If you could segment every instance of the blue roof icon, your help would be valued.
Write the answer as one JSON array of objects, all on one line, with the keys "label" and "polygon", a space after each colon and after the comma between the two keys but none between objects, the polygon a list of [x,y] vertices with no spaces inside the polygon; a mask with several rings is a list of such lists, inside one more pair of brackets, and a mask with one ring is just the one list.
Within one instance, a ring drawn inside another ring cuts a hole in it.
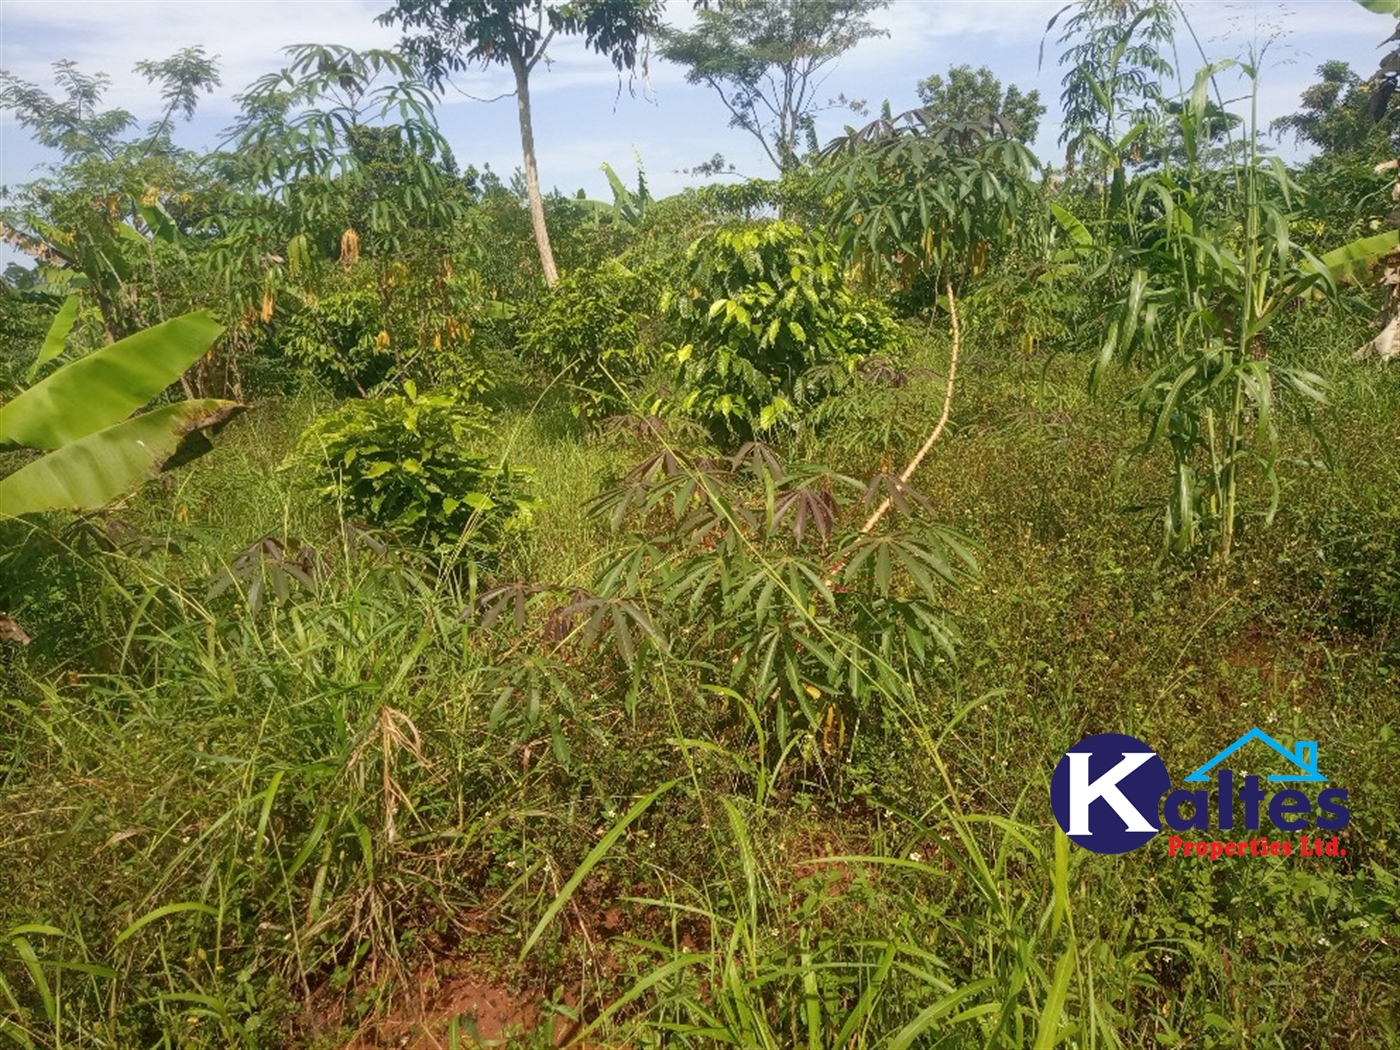
[{"label": "blue roof icon", "polygon": [[1267,780],[1271,782],[1327,782],[1327,778],[1318,771],[1318,751],[1316,741],[1299,741],[1292,752],[1260,729],[1253,728],[1188,776],[1184,778],[1186,782],[1208,782],[1210,770],[1250,742],[1260,740],[1295,765],[1300,772],[1295,774],[1269,776]]}]

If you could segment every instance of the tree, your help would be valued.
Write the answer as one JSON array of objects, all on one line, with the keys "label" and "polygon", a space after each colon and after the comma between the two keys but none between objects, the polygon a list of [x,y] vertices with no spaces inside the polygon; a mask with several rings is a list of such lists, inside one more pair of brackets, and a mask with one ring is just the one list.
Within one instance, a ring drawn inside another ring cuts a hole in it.
[{"label": "tree", "polygon": [[404,36],[402,48],[420,61],[430,82],[439,90],[450,74],[477,65],[507,65],[514,77],[529,205],[534,232],[546,282],[552,287],[559,279],[546,223],[534,143],[529,77],[547,53],[550,44],[558,34],[582,35],[588,48],[609,58],[618,70],[634,71],[643,40],[660,25],[661,0],[576,0],[570,3],[548,3],[543,0],[398,0],[392,9],[379,16],[378,22],[423,32]]},{"label": "tree", "polygon": [[[11,111],[20,125],[31,130],[37,143],[60,152],[63,164],[54,166],[53,175],[19,188],[0,222],[0,237],[36,259],[45,283],[63,288],[80,275],[98,306],[109,342],[139,331],[147,322],[134,273],[142,265],[153,271],[154,241],[170,239],[183,224],[178,213],[199,182],[190,155],[174,147],[171,136],[176,115],[191,119],[199,96],[219,84],[217,57],[208,57],[200,47],[189,47],[164,60],[138,62],[134,68],[162,91],[163,111],[145,134],[130,134],[136,120],[126,109],[101,109],[110,77],[82,73],[71,60],[54,63],[55,95],[6,71],[0,71],[0,108]],[[155,289],[156,313],[161,313],[159,288]]]},{"label": "tree", "polygon": [[252,277],[263,296],[277,277],[268,262],[293,274],[317,259],[339,258],[348,267],[364,253],[384,265],[421,231],[445,229],[461,215],[461,202],[452,154],[436,126],[432,93],[410,58],[381,48],[359,51],[337,45],[295,45],[286,49],[291,64],[259,79],[237,98],[242,111],[227,136],[234,149],[215,158],[231,187],[217,224],[221,237],[215,259],[222,280],[235,297],[242,297]]},{"label": "tree", "polygon": [[1390,93],[1378,91],[1375,83],[1363,80],[1344,60],[1330,60],[1317,67],[1319,82],[1310,86],[1302,93],[1300,111],[1275,120],[1270,127],[1275,134],[1291,133],[1295,140],[1309,143],[1330,154],[1361,153],[1375,155],[1374,159],[1390,155],[1400,137],[1400,110],[1384,111],[1384,101]]},{"label": "tree", "polygon": [[974,71],[968,64],[962,64],[949,68],[947,79],[936,73],[918,83],[917,91],[925,109],[930,111],[933,122],[969,123],[981,120],[992,114],[1002,117],[1014,127],[1014,138],[1023,143],[1033,142],[1038,132],[1039,122],[1046,110],[1036,89],[1024,94],[1015,84],[1011,85],[1003,92],[1000,80],[985,65]]},{"label": "tree", "polygon": [[1079,155],[1088,153],[1091,169],[1114,178],[1116,198],[1122,199],[1124,162],[1139,160],[1144,152],[1144,140],[1153,131],[1162,112],[1164,97],[1160,81],[1174,71],[1163,51],[1170,47],[1174,34],[1174,9],[1169,0],[1082,0],[1059,11],[1046,28],[1050,31],[1064,12],[1076,7],[1076,13],[1067,19],[1058,42],[1067,48],[1058,61],[1069,69],[1062,80],[1063,129],[1058,141],[1067,146],[1066,163],[1071,168]]},{"label": "tree", "polygon": [[126,109],[98,109],[111,79],[105,74],[86,75],[70,59],[53,63],[55,84],[62,93],[56,97],[6,70],[0,70],[0,107],[12,111],[21,126],[32,129],[39,144],[60,151],[67,163],[94,158],[115,159],[120,152],[135,150],[142,154],[169,151],[172,120],[177,113],[192,119],[200,92],[210,92],[221,83],[217,68],[218,56],[208,57],[201,46],[187,47],[165,60],[136,62],[135,69],[151,83],[160,85],[165,109],[144,138],[132,140],[121,137],[136,121]]},{"label": "tree", "polygon": [[840,96],[822,106],[817,98],[834,62],[864,39],[886,35],[869,21],[870,14],[887,6],[887,0],[717,0],[713,7],[703,3],[697,13],[698,23],[693,30],[665,29],[661,34],[660,55],[687,68],[687,82],[711,87],[731,114],[730,126],[742,129],[757,139],[773,165],[783,174],[797,166],[799,140],[805,138],[810,149],[815,150],[815,115],[824,108],[848,108],[862,113],[863,104]]}]

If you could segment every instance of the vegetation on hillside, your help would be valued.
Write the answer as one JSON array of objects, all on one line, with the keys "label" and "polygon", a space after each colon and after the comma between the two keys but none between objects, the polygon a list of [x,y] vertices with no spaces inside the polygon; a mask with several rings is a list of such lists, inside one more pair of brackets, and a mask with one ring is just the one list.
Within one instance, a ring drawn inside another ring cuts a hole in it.
[{"label": "vegetation on hillside", "polygon": [[[1065,167],[1054,171],[1030,151],[1041,98],[964,64],[910,85],[910,103],[817,143],[815,85],[875,32],[873,2],[701,2],[696,31],[667,30],[650,0],[462,4],[401,0],[383,19],[409,33],[398,51],[306,44],[244,91],[224,149],[191,152],[174,135],[220,73],[199,47],[138,65],[163,103],[149,130],[102,102],[108,79],[59,61],[52,89],[0,72],[0,104],[59,158],[49,173],[4,199],[0,236],[33,259],[0,283],[0,1007],[0,1043],[26,1048],[455,1046],[782,1047],[1370,1047],[1399,1043],[1400,451],[1400,372],[1352,354],[1375,335],[1399,241],[1392,202],[1395,62],[1368,80],[1334,62],[1276,130],[1317,147],[1306,163],[1282,164],[1259,120],[1233,114],[1222,84],[1237,77],[1258,97],[1257,61],[1178,69],[1176,8],[1156,0],[1084,0],[1060,12],[1046,37],[1062,54]],[[1336,856],[1196,859],[1151,846],[1115,857],[1072,844],[1051,816],[1049,779],[1059,757],[1087,734],[1131,733],[1183,774],[1255,726],[1287,746],[1310,740],[1353,811]],[[768,150],[776,176],[656,197],[608,168],[612,203],[544,193],[533,140],[529,77],[557,33],[576,34],[626,74],[645,58],[648,34]],[[517,83],[525,169],[509,182],[460,163],[436,125],[438,92],[454,71],[507,64]]]}]

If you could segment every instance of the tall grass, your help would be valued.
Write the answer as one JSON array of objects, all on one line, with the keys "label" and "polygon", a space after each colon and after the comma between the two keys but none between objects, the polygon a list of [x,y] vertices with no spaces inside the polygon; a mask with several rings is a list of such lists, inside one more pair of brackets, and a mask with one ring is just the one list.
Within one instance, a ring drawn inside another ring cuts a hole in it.
[{"label": "tall grass", "polygon": [[[810,621],[815,638],[870,661],[877,718],[801,721],[781,740],[761,697],[726,684],[723,652],[698,661],[674,609],[675,644],[626,667],[604,643],[546,634],[542,615],[483,627],[473,576],[340,530],[333,508],[313,507],[282,462],[301,421],[294,405],[252,417],[217,454],[119,516],[113,552],[57,527],[24,539],[29,556],[5,562],[5,608],[37,635],[34,647],[5,655],[0,763],[0,1042],[37,1047],[374,1045],[379,1024],[460,975],[533,993],[580,1043],[623,1046],[913,1047],[1387,1045],[1397,1038],[1395,782],[1396,661],[1386,620],[1339,619],[1339,601],[1374,610],[1385,596],[1354,588],[1357,558],[1371,567],[1400,460],[1393,438],[1394,376],[1340,363],[1351,333],[1327,318],[1289,343],[1334,382],[1326,458],[1305,432],[1285,432],[1283,455],[1334,465],[1299,467],[1275,527],[1238,536],[1230,574],[1203,578],[1189,562],[1160,561],[1150,508],[1169,461],[1117,461],[1132,423],[1113,396],[1086,399],[1080,362],[1015,359],[973,336],[950,426],[919,482],[939,518],[982,540],[983,574],[947,601],[962,638],[956,661],[881,650],[835,620]],[[1087,733],[1116,728],[1154,742],[1171,769],[1187,769],[1251,725],[1321,740],[1330,775],[1356,792],[1344,865],[1186,866],[1149,849],[1119,859],[1086,854],[1053,830],[1045,783],[1059,753]],[[501,413],[502,453],[536,468],[542,504],[533,538],[508,554],[504,578],[586,587],[614,541],[582,505],[639,458],[634,438],[579,439],[564,419],[526,408]],[[859,467],[909,454],[942,390],[943,345],[931,338],[908,386],[845,407],[806,447],[811,458]],[[470,1045],[475,1017],[428,1017],[439,1041]],[[278,566],[304,545],[316,551],[310,583]],[[1356,544],[1318,532],[1331,513]],[[266,535],[282,542],[240,562],[237,556]],[[768,554],[753,563],[787,587]],[[882,412],[911,425],[869,429]]]}]

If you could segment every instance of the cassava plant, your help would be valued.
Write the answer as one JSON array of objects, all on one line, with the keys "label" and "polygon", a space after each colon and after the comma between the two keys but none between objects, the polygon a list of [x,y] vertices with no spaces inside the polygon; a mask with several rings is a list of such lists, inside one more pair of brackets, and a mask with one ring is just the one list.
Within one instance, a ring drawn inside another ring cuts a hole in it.
[{"label": "cassava plant", "polygon": [[[932,112],[918,109],[848,132],[826,147],[824,183],[834,203],[833,219],[845,250],[867,283],[892,280],[897,286],[943,288],[953,335],[942,413],[927,439],[897,481],[907,484],[948,424],[958,372],[959,330],[953,287],[982,273],[993,256],[1012,241],[1022,204],[1029,200],[1029,178],[1036,160],[1012,135],[1012,126],[995,112],[973,122],[939,123]],[[870,532],[889,508],[888,499],[869,516],[862,533]]]},{"label": "cassava plant", "polygon": [[856,275],[866,286],[889,282],[903,290],[913,289],[933,297],[951,280],[961,291],[968,279],[979,275],[1013,238],[1021,214],[1034,198],[1029,180],[1037,162],[1027,148],[1014,137],[1012,124],[993,113],[973,121],[941,123],[931,111],[915,110],[895,117],[883,118],[834,140],[824,150],[819,184],[830,200],[830,229],[853,264]]},{"label": "cassava plant", "polygon": [[[665,639],[672,657],[691,661],[723,696],[746,698],[774,744],[784,751],[800,732],[819,735],[825,754],[840,754],[852,726],[881,722],[881,701],[933,681],[940,660],[952,660],[957,633],[945,610],[946,595],[967,580],[977,566],[970,541],[929,519],[930,504],[903,479],[882,473],[865,482],[815,466],[789,466],[766,444],[748,443],[729,459],[695,459],[664,449],[640,464],[592,504],[593,513],[607,521],[621,542],[597,574],[591,591],[605,609],[632,608],[656,638]],[[877,531],[869,511],[887,500],[896,513]],[[712,663],[716,651],[735,657]]]}]

